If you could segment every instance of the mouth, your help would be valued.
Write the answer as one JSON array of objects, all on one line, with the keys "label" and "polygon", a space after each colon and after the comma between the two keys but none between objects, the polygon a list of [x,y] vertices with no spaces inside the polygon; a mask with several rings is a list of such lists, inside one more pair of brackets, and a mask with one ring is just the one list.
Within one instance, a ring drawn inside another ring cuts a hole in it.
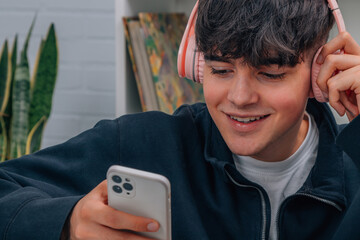
[{"label": "mouth", "polygon": [[234,120],[241,123],[246,124],[252,123],[253,122],[258,121],[265,118],[269,116],[270,114],[261,116],[245,117],[239,117],[230,115],[229,117]]}]

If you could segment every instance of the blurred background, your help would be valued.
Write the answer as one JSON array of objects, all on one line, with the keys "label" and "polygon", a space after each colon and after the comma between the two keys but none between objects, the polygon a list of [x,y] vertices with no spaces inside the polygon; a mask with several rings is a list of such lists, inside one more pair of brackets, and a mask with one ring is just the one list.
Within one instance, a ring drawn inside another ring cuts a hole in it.
[{"label": "blurred background", "polygon": [[60,1],[52,0],[0,0],[0,44],[7,38],[11,46],[15,35],[17,32],[19,37],[18,45],[21,49],[27,33],[33,19],[37,13],[36,21],[28,50],[30,69],[33,69],[37,51],[40,43],[40,39],[45,36],[50,23],[54,22],[58,38],[59,50],[59,61],[58,76],[53,98],[52,113],[45,129],[42,147],[50,146],[64,141],[91,127],[99,120],[105,118],[115,118],[115,27],[114,0],[64,0]]}]

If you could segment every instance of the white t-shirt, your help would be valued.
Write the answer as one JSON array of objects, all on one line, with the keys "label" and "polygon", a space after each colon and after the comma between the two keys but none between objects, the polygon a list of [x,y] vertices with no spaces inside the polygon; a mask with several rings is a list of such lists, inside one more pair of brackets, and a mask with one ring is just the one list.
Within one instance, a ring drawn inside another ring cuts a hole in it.
[{"label": "white t-shirt", "polygon": [[277,239],[277,227],[276,225],[277,213],[282,202],[285,198],[297,192],[304,183],[314,165],[317,154],[319,134],[315,121],[310,115],[306,113],[307,118],[310,119],[307,134],[303,142],[296,152],[291,156],[283,161],[279,162],[263,162],[247,156],[239,156],[234,154],[234,160],[237,170],[247,179],[258,184],[264,188],[270,198],[271,212],[270,239],[274,240]]}]

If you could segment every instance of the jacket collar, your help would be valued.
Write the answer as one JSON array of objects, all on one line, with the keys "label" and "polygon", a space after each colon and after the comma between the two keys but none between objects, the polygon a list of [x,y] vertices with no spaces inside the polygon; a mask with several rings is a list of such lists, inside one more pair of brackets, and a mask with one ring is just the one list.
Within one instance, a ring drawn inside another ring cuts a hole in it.
[{"label": "jacket collar", "polygon": [[360,116],[359,116],[354,119],[348,124],[340,126],[342,130],[337,137],[336,142],[353,161],[359,170],[360,170],[360,150],[359,152],[360,144],[360,135],[358,134],[357,133],[360,128]]},{"label": "jacket collar", "polygon": [[[336,202],[342,206],[346,204],[344,181],[344,169],[341,149],[335,144],[335,140],[338,133],[338,128],[333,116],[327,104],[319,103],[311,98],[307,106],[307,110],[315,119],[319,132],[319,147],[316,162],[309,176],[300,191],[304,193],[310,194]],[[210,114],[206,110],[206,116],[201,120],[206,121],[204,132],[204,152],[205,160],[209,162],[212,166],[224,176],[225,181],[229,181],[226,171],[230,174],[232,178],[242,184],[252,184],[236,170],[231,152],[227,146],[215,124],[211,118]]]},{"label": "jacket collar", "polygon": [[336,145],[336,138],[339,132],[338,127],[332,113],[327,104],[320,103],[313,99],[308,102],[307,110],[314,118],[319,130],[319,144],[316,162],[309,176],[301,190],[302,191],[335,201],[343,206],[346,204],[345,191],[344,170],[343,153],[341,148]]}]

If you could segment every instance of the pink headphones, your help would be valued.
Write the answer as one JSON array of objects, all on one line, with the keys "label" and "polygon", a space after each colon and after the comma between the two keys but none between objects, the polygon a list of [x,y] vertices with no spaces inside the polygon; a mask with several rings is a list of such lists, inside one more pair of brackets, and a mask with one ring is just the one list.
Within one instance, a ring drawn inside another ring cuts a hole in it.
[{"label": "pink headphones", "polygon": [[[203,54],[197,51],[197,48],[195,38],[195,25],[197,13],[198,5],[198,1],[197,1],[192,11],[187,24],[180,46],[179,50],[177,63],[178,71],[180,77],[185,77],[194,81],[202,83],[203,81],[203,68],[205,63]],[[321,65],[317,64],[316,60],[322,48],[322,46],[317,52],[313,60],[311,72],[311,76],[312,88],[313,96],[320,102],[324,102],[328,101],[327,93],[321,91],[317,85],[316,80],[320,71]],[[336,0],[328,0],[329,7],[334,15],[339,32],[343,32],[346,31],[344,21]]]}]

